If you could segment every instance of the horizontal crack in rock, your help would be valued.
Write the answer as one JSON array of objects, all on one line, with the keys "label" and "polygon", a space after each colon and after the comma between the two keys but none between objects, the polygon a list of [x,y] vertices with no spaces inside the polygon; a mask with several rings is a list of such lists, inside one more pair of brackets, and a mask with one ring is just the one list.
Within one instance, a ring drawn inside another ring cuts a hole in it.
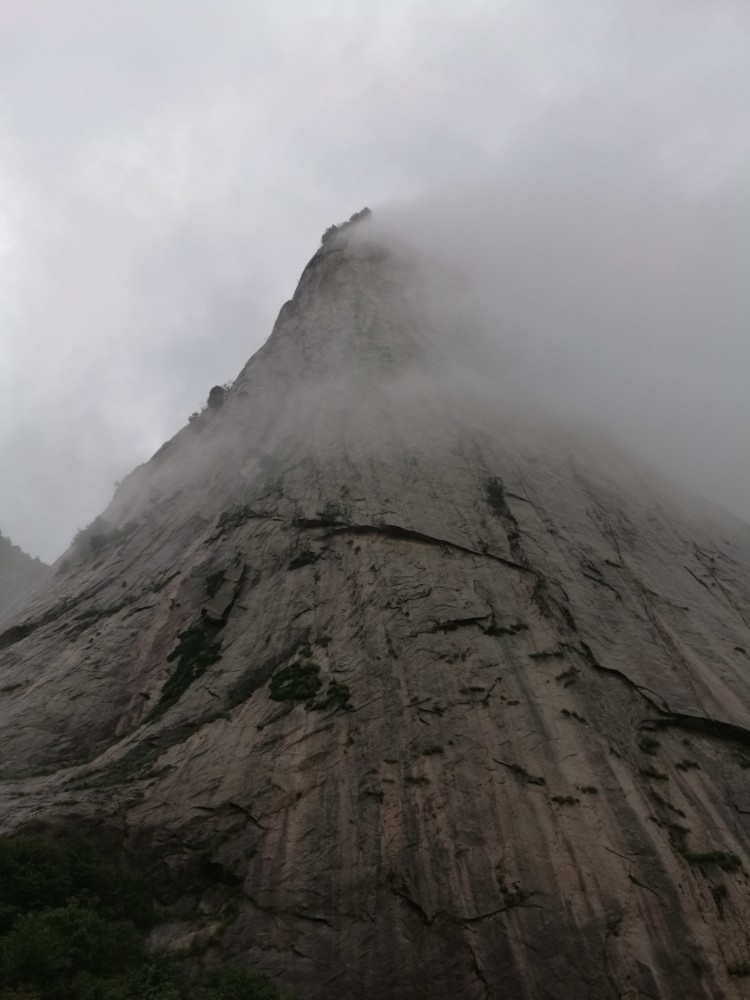
[{"label": "horizontal crack in rock", "polygon": [[[642,687],[625,674],[615,668],[606,667],[597,661],[588,645],[583,641],[581,645],[585,656],[590,665],[599,671],[616,676],[634,690],[638,692],[661,717],[649,721],[658,728],[680,728],[704,733],[721,739],[750,745],[750,731],[744,727],[705,716],[696,716],[671,710],[664,699],[653,692],[647,693],[648,689]],[[658,703],[654,698],[658,698],[663,704]]]},{"label": "horizontal crack in rock", "polygon": [[416,541],[433,545],[444,546],[482,558],[487,558],[525,573],[538,575],[532,568],[515,561],[484,551],[480,551],[451,540],[438,537],[397,525],[385,523],[378,525],[359,525],[316,519],[306,519],[293,522],[299,527],[306,528],[325,527],[332,528],[334,533],[339,534],[347,533],[359,535],[369,534]]}]

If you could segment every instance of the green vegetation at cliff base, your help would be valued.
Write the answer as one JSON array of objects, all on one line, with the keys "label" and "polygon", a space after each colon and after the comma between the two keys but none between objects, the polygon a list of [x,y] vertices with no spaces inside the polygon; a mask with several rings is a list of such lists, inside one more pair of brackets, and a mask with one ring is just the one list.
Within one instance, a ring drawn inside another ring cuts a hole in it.
[{"label": "green vegetation at cliff base", "polygon": [[117,860],[113,845],[82,837],[64,837],[38,833],[0,839],[0,1000],[211,1000],[285,1000],[278,986],[264,974],[238,967],[227,966],[203,971],[192,976],[182,954],[148,953],[145,934],[157,922],[152,900],[140,881],[123,860]]}]

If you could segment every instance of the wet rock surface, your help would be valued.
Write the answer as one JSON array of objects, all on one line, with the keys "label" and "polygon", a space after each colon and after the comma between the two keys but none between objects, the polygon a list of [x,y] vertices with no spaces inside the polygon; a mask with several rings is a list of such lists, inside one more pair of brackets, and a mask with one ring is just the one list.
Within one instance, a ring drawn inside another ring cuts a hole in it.
[{"label": "wet rock surface", "polygon": [[307,998],[529,997],[536,1000],[742,997],[750,954],[748,899],[750,791],[750,529],[728,516],[679,500],[618,455],[502,412],[493,399],[440,379],[442,352],[402,291],[394,255],[347,231],[328,235],[269,339],[198,432],[188,426],[124,482],[104,516],[113,534],[92,559],[71,561],[0,634],[0,815],[6,832],[34,821],[119,823],[149,880],[176,915],[161,939],[186,944],[198,933],[195,910],[215,917],[221,956],[255,963]]}]

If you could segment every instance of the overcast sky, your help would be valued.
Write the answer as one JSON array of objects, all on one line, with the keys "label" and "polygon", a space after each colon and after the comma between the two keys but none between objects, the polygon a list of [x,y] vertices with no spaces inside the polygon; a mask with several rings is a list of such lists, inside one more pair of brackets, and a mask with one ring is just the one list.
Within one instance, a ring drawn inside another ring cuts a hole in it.
[{"label": "overcast sky", "polygon": [[[524,293],[508,306],[514,329],[551,323],[552,312],[519,311],[545,297],[566,314],[555,347],[557,360],[580,356],[566,349],[569,336],[592,361],[592,381],[610,362],[625,372],[616,405],[647,440],[658,394],[671,429],[660,437],[687,469],[695,453],[699,487],[750,519],[749,415],[748,196],[750,173],[750,9],[744,0],[451,0],[277,0],[273,3],[248,0],[0,0],[0,529],[28,551],[50,560],[105,506],[115,481],[148,456],[204,402],[211,386],[231,379],[265,338],[324,229],[365,205],[403,219],[440,218],[435,236],[446,241],[456,226],[468,260],[498,256]],[[656,332],[662,315],[670,332],[648,355],[656,370],[644,374],[635,354],[650,349],[651,334],[629,341],[628,322]],[[584,301],[591,267],[596,277],[595,309],[564,312],[571,297]],[[626,399],[641,377],[652,404],[627,412]],[[513,234],[520,255],[494,241],[499,231]],[[628,304],[648,289],[648,316]],[[573,329],[579,314],[588,326],[582,338]],[[689,291],[679,310],[670,300]]]}]

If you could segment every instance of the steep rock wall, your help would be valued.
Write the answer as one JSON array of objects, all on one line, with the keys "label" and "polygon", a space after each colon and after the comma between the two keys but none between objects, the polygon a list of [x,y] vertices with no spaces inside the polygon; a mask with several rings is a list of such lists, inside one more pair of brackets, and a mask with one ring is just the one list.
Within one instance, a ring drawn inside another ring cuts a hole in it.
[{"label": "steep rock wall", "polygon": [[104,515],[111,533],[96,553],[71,553],[48,589],[0,636],[2,795],[6,830],[43,817],[60,822],[115,822],[146,861],[149,880],[176,916],[161,938],[181,944],[215,931],[221,955],[257,963],[312,1000],[341,997],[715,998],[742,997],[748,938],[750,711],[750,528],[678,501],[616,454],[505,412],[490,393],[449,376],[444,335],[422,322],[400,258],[369,239],[366,226],[330,236],[306,270],[267,344],[245,368],[220,409],[186,428],[125,482]]}]

